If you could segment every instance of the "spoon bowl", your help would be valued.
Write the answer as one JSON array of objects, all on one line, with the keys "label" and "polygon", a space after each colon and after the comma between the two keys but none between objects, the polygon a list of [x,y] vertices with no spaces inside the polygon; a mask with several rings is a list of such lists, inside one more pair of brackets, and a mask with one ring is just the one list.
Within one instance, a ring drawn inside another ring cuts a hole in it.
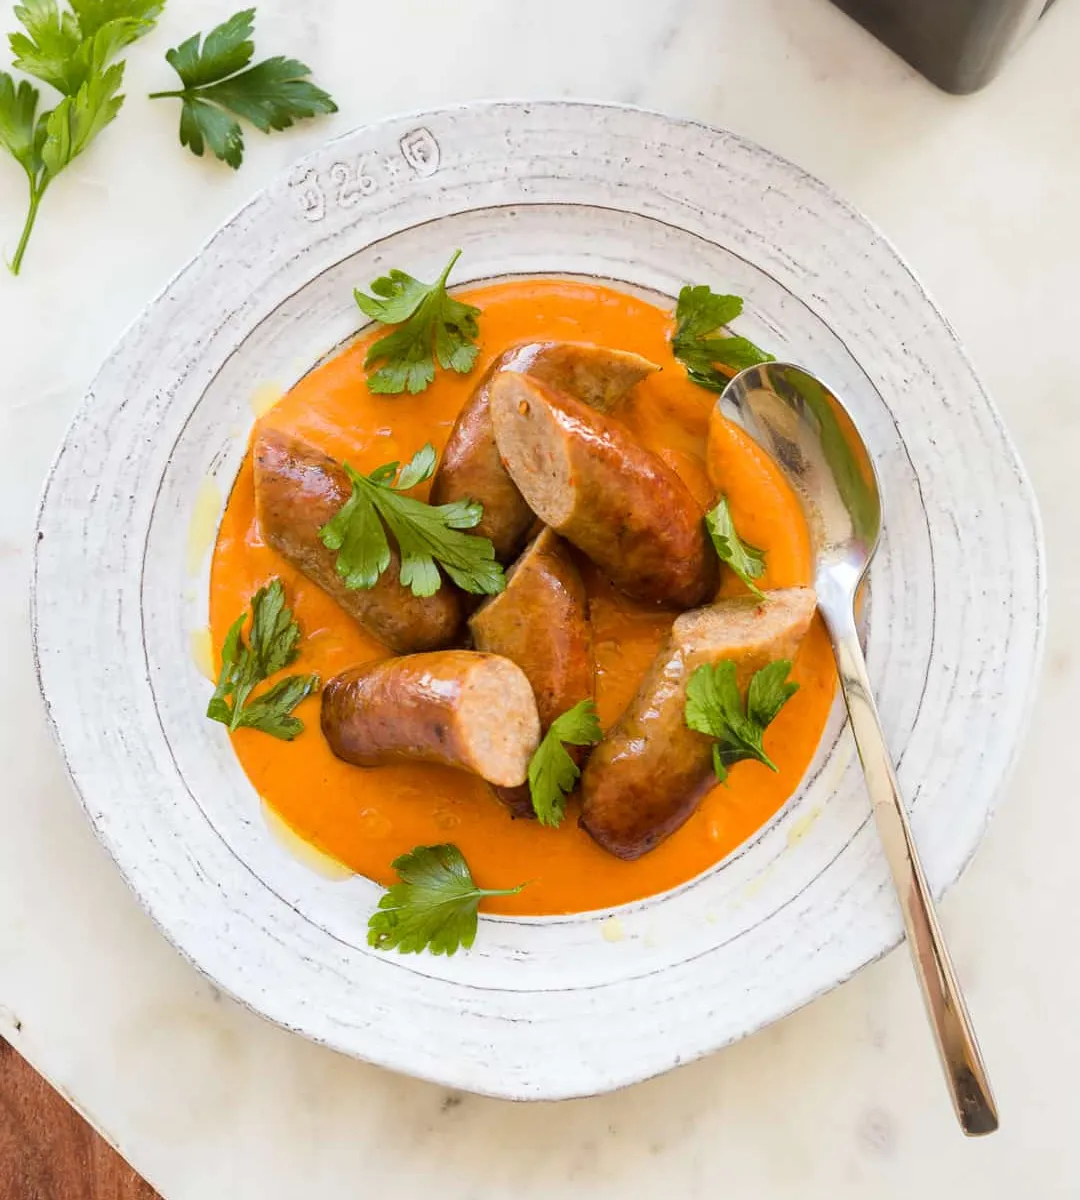
[{"label": "spoon bowl", "polygon": [[883,517],[880,487],[870,454],[848,411],[834,393],[815,376],[795,364],[771,362],[745,369],[728,383],[718,400],[719,411],[749,433],[776,461],[801,502],[809,527],[815,562],[814,582],[819,608],[831,640],[845,702],[904,921],[907,938],[958,1118],[965,1133],[973,1136],[993,1132],[998,1126],[997,1110],[958,981],[941,932],[878,715],[856,627],[856,595],[879,543]]},{"label": "spoon bowl", "polygon": [[789,364],[769,363],[744,370],[729,383],[719,401],[722,412],[754,437],[774,457],[802,504],[809,527],[815,560],[815,585],[823,614],[834,604],[845,605],[863,577],[878,546],[882,522],[880,488],[872,459],[848,412],[825,385],[802,368]]}]

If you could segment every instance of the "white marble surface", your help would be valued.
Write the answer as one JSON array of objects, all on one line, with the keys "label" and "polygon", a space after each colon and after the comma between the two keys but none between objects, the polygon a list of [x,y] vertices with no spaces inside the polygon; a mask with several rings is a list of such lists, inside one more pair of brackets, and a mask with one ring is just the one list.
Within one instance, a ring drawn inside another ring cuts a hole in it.
[{"label": "white marble surface", "polygon": [[[240,174],[190,160],[175,143],[176,109],[141,99],[168,78],[162,50],[227,13],[213,0],[174,0],[161,29],[131,55],[129,107],[85,160],[54,186],[21,280],[0,276],[0,802],[0,1030],[82,1108],[169,1200],[290,1200],[328,1195],[421,1197],[436,1188],[444,1198],[713,1196],[853,1200],[969,1195],[1050,1199],[1080,1195],[1073,1073],[1080,1069],[1075,846],[1080,830],[1071,757],[1080,672],[1063,618],[1080,600],[1074,460],[1080,447],[1080,402],[1073,390],[1075,268],[1080,259],[1080,77],[1075,68],[1080,1],[1065,0],[994,86],[966,100],[940,95],[822,0],[481,0],[454,7],[420,0],[377,6],[334,0],[303,6],[272,0],[260,5],[259,48],[303,56],[342,104],[339,116],[267,140],[254,133]],[[130,320],[241,200],[311,144],[358,123],[406,108],[496,95],[580,96],[629,101],[728,126],[801,163],[861,206],[898,244],[952,319],[1010,424],[1042,501],[1050,558],[1052,625],[1042,693],[1018,774],[972,868],[945,903],[943,913],[998,1093],[1004,1128],[992,1139],[965,1143],[952,1120],[905,957],[897,953],[805,1011],[716,1057],[616,1095],[561,1105],[519,1106],[457,1095],[341,1058],[272,1027],[217,994],[158,936],[89,832],[46,730],[33,679],[26,590],[38,488],[67,419],[100,359]],[[0,239],[11,254],[23,205],[21,173],[0,162]]]}]

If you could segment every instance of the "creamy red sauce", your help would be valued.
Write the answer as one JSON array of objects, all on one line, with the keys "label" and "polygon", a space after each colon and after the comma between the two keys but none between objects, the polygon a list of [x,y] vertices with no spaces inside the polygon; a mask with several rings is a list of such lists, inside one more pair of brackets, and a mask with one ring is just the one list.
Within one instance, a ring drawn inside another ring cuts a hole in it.
[{"label": "creamy red sauce", "polygon": [[[648,896],[688,881],[729,854],[773,816],[799,784],[825,728],[836,685],[832,657],[823,628],[816,620],[795,658],[792,675],[801,687],[767,731],[764,745],[780,771],[747,761],[732,768],[727,785],[714,787],[685,827],[637,862],[623,862],[602,851],[577,824],[575,802],[559,830],[510,818],[484,782],[463,772],[426,765],[357,769],[334,758],[319,730],[319,700],[313,696],[296,711],[307,730],[290,744],[244,728],[232,735],[236,754],[259,794],[300,837],[353,870],[386,885],[394,880],[391,860],[419,845],[452,841],[462,850],[479,885],[496,888],[531,881],[521,893],[485,904],[490,911],[521,914],[565,913],[602,908]],[[476,288],[460,295],[481,309],[481,359],[469,377],[440,371],[434,384],[418,396],[379,397],[366,389],[362,340],[312,371],[262,419],[367,472],[392,459],[406,460],[428,440],[441,452],[462,405],[491,360],[512,344],[532,340],[587,341],[643,354],[664,369],[639,384],[622,416],[644,444],[663,456],[705,506],[724,492],[742,538],[766,551],[765,588],[808,584],[811,580],[811,544],[798,502],[768,456],[735,427],[716,418],[708,462],[705,447],[715,396],[689,382],[670,352],[671,313],[635,297],[595,284],[561,280],[523,280]],[[250,454],[238,474],[214,552],[210,604],[214,652],[219,655],[226,631],[260,585],[279,575],[303,634],[300,657],[290,671],[318,672],[324,680],[350,666],[388,654],[323,593],[262,542],[255,518]],[[596,648],[598,712],[605,728],[619,717],[668,632],[673,616],[631,603],[591,570],[586,576]],[[720,595],[740,595],[744,587],[726,571]]]}]

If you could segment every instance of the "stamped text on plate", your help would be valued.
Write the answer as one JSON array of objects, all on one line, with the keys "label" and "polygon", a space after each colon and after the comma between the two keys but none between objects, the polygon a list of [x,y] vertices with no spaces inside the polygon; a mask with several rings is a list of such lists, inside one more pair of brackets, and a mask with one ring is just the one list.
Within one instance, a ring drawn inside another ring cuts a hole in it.
[{"label": "stamped text on plate", "polygon": [[428,178],[438,171],[441,159],[440,144],[427,128],[419,127],[404,134],[398,141],[398,153],[363,155],[352,163],[342,160],[336,161],[324,172],[311,169],[289,182],[289,190],[295,200],[300,215],[309,222],[323,221],[330,207],[350,209],[363,199],[377,193],[385,184],[395,182],[402,173],[402,160],[416,177]]}]

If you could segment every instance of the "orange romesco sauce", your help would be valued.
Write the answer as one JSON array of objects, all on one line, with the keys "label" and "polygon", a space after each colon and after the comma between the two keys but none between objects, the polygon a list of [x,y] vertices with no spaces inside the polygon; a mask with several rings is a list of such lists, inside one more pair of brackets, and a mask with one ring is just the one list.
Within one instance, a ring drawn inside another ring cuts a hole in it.
[{"label": "orange romesco sauce", "polygon": [[[552,914],[603,908],[666,890],[691,879],[730,853],[774,814],[797,786],[817,747],[833,700],[835,676],[825,632],[815,621],[794,662],[793,677],[802,686],[767,731],[764,745],[780,771],[747,761],[732,768],[727,786],[715,787],[683,828],[642,860],[626,863],[602,851],[577,824],[576,800],[559,830],[510,818],[483,781],[463,772],[425,765],[360,769],[334,758],[319,730],[319,699],[313,696],[296,711],[308,728],[291,744],[243,728],[233,735],[234,749],[258,793],[298,835],[343,864],[385,885],[395,880],[391,860],[419,845],[452,841],[462,850],[480,886],[501,887],[531,881],[519,895],[490,901],[486,909],[517,914]],[[365,472],[393,459],[405,460],[427,440],[442,450],[459,410],[490,361],[512,343],[541,339],[587,341],[638,352],[664,367],[638,386],[622,415],[643,443],[663,455],[705,506],[722,490],[743,539],[767,551],[765,588],[807,584],[811,576],[810,542],[798,503],[768,457],[735,427],[715,417],[709,462],[704,461],[714,395],[690,383],[669,350],[671,314],[635,297],[591,283],[549,279],[514,281],[476,288],[461,296],[481,308],[481,359],[468,377],[440,370],[434,384],[418,396],[379,397],[368,392],[363,365],[365,342],[358,342],[309,373],[262,420],[302,437]],[[304,637],[294,671],[317,672],[325,680],[349,666],[387,654],[322,592],[262,542],[255,520],[250,454],[238,476],[221,525],[213,561],[210,608],[213,643],[218,655],[227,630],[258,588],[275,575],[282,579]],[[673,615],[641,609],[591,571],[587,573],[596,650],[598,711],[605,728],[619,716],[665,637]],[[720,594],[739,595],[743,586],[728,570]]]}]

